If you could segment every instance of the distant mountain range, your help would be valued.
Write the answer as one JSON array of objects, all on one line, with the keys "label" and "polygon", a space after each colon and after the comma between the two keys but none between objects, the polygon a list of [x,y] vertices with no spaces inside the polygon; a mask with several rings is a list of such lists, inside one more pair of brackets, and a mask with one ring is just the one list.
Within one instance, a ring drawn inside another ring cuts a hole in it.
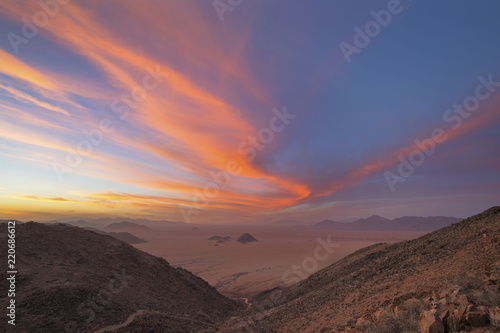
[{"label": "distant mountain range", "polygon": [[176,221],[162,220],[136,219],[127,218],[123,217],[101,218],[93,218],[71,217],[66,218],[62,218],[53,220],[43,221],[41,222],[46,223],[65,223],[81,227],[88,227],[101,228],[106,225],[123,222],[124,221],[130,222],[132,223],[145,225],[152,228],[165,226],[178,225],[185,225],[185,223]]},{"label": "distant mountain range", "polygon": [[116,231],[120,230],[135,231],[143,232],[152,231],[152,229],[144,225],[131,222],[127,221],[123,221],[121,222],[113,223],[103,228],[103,230],[110,231]]},{"label": "distant mountain range", "polygon": [[339,222],[331,220],[325,220],[314,224],[314,227],[335,230],[356,230],[379,231],[420,231],[427,232],[436,230],[448,226],[461,220],[461,218],[440,216],[432,217],[405,216],[391,220],[380,216],[374,215],[367,218],[361,219],[351,222]]},{"label": "distant mountain range", "polygon": [[136,244],[145,243],[146,241],[131,234],[127,232],[107,232],[91,227],[85,227],[84,229],[92,231],[100,234],[107,235],[130,244]]}]

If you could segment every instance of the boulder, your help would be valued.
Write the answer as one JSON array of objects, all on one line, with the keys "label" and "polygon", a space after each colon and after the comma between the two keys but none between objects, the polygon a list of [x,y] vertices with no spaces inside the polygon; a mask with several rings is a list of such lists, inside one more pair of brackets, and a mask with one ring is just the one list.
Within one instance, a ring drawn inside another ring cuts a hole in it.
[{"label": "boulder", "polygon": [[457,303],[458,298],[460,293],[460,291],[459,289],[455,289],[448,297],[449,302],[450,304],[454,304]]},{"label": "boulder", "polygon": [[488,318],[487,314],[481,311],[473,311],[466,313],[466,321],[473,327],[481,327],[485,326],[488,322]]},{"label": "boulder", "polygon": [[458,316],[456,310],[455,311],[455,312],[451,314],[447,317],[446,324],[446,329],[450,332],[459,332],[460,330],[460,324]]},{"label": "boulder", "polygon": [[456,300],[454,303],[458,305],[466,307],[467,306],[470,304],[470,300],[469,299],[465,294],[461,294]]},{"label": "boulder", "polygon": [[492,308],[491,308],[488,310],[489,314],[489,319],[490,323],[494,325],[495,327],[500,328],[500,307],[496,306],[498,307]]},{"label": "boulder", "polygon": [[425,311],[422,316],[422,319],[420,323],[422,333],[444,333],[444,326],[442,322],[440,321],[437,310],[428,310],[430,311]]}]

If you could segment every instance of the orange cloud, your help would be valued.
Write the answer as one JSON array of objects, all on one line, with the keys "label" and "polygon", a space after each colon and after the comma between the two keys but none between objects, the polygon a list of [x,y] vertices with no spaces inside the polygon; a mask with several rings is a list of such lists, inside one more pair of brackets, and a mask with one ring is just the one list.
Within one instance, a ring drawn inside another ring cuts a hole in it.
[{"label": "orange cloud", "polygon": [[[332,194],[345,189],[351,188],[362,183],[367,178],[381,171],[399,163],[399,156],[405,157],[415,150],[420,151],[421,149],[416,143],[412,143],[393,152],[381,158],[366,164],[352,171],[340,179],[330,184],[325,188],[315,192],[310,199]],[[441,123],[431,129],[426,131],[427,135],[422,134],[421,139],[430,137],[430,133],[436,128],[444,129],[443,135],[447,140],[441,144],[446,144],[469,134],[487,127],[500,121],[500,94],[497,94],[488,100],[477,110],[472,114],[469,119],[464,119],[462,124],[455,129],[451,128],[449,124]]]}]

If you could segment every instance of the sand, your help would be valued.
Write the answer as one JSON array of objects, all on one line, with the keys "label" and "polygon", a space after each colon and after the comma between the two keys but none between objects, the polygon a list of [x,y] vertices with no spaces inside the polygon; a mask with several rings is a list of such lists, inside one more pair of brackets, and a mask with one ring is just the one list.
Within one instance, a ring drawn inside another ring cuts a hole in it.
[{"label": "sand", "polygon": [[[147,243],[133,245],[138,249],[163,258],[176,267],[182,267],[201,277],[215,287],[223,294],[232,298],[253,296],[265,290],[294,283],[327,266],[362,247],[381,242],[392,242],[420,237],[423,232],[326,231],[313,228],[250,226],[232,226],[204,225],[198,226],[199,230],[193,230],[193,225],[170,227],[143,233],[136,232],[135,235],[144,239]],[[259,241],[243,244],[234,240],[244,233],[249,233]],[[217,243],[209,238],[216,235],[221,236],[231,236],[233,240]],[[319,243],[326,244],[329,235],[331,245],[326,248]]]}]

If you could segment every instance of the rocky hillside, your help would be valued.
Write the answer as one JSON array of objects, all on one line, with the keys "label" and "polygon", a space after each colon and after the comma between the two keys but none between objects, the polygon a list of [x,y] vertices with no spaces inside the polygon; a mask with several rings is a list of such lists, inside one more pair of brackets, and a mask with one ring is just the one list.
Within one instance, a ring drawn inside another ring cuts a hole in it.
[{"label": "rocky hillside", "polygon": [[255,299],[246,316],[234,319],[221,326],[218,330],[228,332],[239,331],[258,332],[395,332],[451,332],[470,331],[475,328],[477,332],[498,332],[500,321],[500,293],[498,276],[500,272],[500,207],[494,207],[482,213],[416,239],[392,244],[378,244],[361,249],[293,286],[285,289],[266,292]]},{"label": "rocky hillside", "polygon": [[[207,283],[185,270],[172,267],[164,260],[140,251],[125,243],[107,235],[102,235],[76,227],[61,224],[51,225],[30,222],[16,226],[16,250],[17,286],[16,301],[17,307],[15,332],[89,332],[111,330],[131,332],[188,332],[211,327],[219,321],[241,309],[241,305],[223,296]],[[8,290],[5,269],[1,269],[0,306],[5,310],[7,298],[4,291]],[[1,224],[0,235],[3,245],[6,238],[6,224]],[[2,258],[7,258],[6,246],[1,247]]]}]

